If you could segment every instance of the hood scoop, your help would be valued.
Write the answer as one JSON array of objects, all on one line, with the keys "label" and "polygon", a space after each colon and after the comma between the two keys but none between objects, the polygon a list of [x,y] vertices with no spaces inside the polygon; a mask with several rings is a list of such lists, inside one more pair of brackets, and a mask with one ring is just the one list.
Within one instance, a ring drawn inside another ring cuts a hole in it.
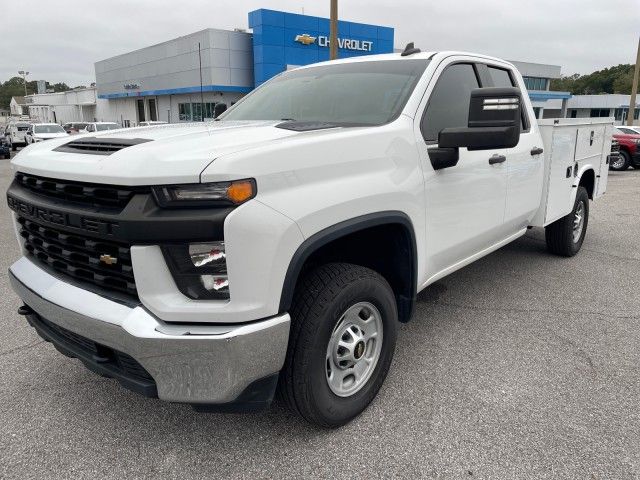
[{"label": "hood scoop", "polygon": [[139,138],[127,139],[111,138],[85,137],[67,143],[57,147],[54,151],[70,153],[79,153],[99,155],[109,155],[125,148],[152,141],[148,139]]}]

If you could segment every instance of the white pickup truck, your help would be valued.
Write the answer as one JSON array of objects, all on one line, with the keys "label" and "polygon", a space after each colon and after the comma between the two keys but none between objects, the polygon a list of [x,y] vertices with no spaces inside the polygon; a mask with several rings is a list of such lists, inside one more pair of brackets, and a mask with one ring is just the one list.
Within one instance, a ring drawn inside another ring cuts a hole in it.
[{"label": "white pickup truck", "polygon": [[605,121],[545,121],[537,123],[520,74],[508,61],[460,52],[422,52],[410,46],[402,53],[321,63],[284,72],[242,99],[215,122],[158,126],[101,132],[30,145],[12,160],[15,178],[7,194],[23,256],[9,268],[11,284],[24,303],[19,311],[40,334],[64,354],[80,359],[88,368],[144,395],[191,404],[200,410],[254,410],[270,404],[276,392],[290,408],[312,423],[328,427],[340,426],[359,414],[377,394],[391,365],[399,324],[410,320],[417,293],[439,279],[524,235],[530,226],[545,227],[549,252],[570,257],[580,250],[587,228],[589,202],[605,193],[612,126]]}]

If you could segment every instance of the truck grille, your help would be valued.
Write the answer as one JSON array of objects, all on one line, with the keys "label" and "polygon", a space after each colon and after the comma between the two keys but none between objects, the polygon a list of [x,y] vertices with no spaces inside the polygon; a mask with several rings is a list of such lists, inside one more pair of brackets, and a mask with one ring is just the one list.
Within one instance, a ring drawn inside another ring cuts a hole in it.
[{"label": "truck grille", "polygon": [[110,290],[114,290],[137,298],[137,292],[133,272],[129,245],[117,242],[93,239],[79,234],[71,234],[48,226],[44,226],[23,217],[18,217],[18,222],[20,226],[20,234],[25,242],[24,248],[32,257],[61,273],[67,275],[83,282],[87,282]]},{"label": "truck grille", "polygon": [[620,145],[618,141],[614,139],[613,141],[612,139],[611,149],[611,153],[615,154],[619,153],[620,149]]},{"label": "truck grille", "polygon": [[41,177],[18,172],[15,177],[16,182],[36,194],[68,201],[89,206],[102,206],[124,208],[134,194],[148,192],[149,188],[141,187],[129,187],[115,186],[77,182]]}]

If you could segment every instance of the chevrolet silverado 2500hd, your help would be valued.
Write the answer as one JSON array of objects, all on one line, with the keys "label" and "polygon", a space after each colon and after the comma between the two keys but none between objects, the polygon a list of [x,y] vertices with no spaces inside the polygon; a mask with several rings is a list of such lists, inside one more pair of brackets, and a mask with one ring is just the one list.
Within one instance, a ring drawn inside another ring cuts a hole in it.
[{"label": "chevrolet silverado 2500hd", "polygon": [[362,411],[376,395],[390,368],[399,324],[410,319],[417,291],[523,235],[530,226],[545,227],[549,252],[570,257],[579,251],[587,229],[589,202],[605,193],[612,126],[598,119],[536,122],[521,76],[511,63],[481,55],[451,52],[425,53],[409,47],[404,53],[321,63],[284,72],[249,94],[213,123],[164,125],[81,135],[30,145],[12,160],[15,177],[7,194],[23,256],[9,268],[10,282],[24,304],[19,310],[40,335],[66,355],[140,393],[168,401],[189,403],[201,410],[255,409],[270,404],[276,391],[291,409],[315,424],[332,427],[344,424]]}]

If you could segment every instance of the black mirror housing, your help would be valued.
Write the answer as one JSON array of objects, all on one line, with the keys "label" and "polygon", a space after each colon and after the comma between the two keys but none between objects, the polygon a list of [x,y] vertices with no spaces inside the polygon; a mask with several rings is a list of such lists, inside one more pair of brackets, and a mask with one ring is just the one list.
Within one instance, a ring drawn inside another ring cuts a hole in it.
[{"label": "black mirror housing", "polygon": [[439,148],[454,148],[465,147],[471,150],[477,150],[515,147],[519,143],[520,130],[522,97],[519,89],[514,87],[486,87],[472,90],[470,99],[468,127],[445,128],[440,132],[438,142]]}]

